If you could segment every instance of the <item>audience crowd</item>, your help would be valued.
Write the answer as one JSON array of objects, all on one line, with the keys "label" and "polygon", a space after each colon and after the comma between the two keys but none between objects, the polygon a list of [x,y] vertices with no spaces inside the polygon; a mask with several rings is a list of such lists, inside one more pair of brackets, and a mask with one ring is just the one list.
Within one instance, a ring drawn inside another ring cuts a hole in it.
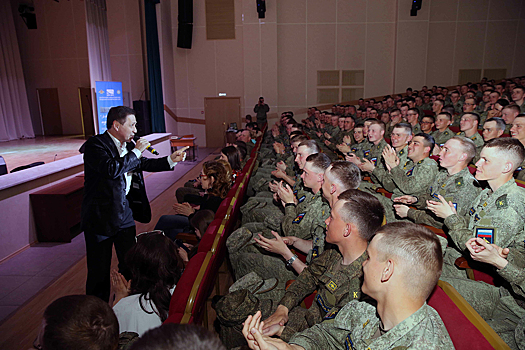
[{"label": "audience crowd", "polygon": [[[129,281],[117,271],[112,272],[113,307],[93,296],[68,296],[57,300],[47,307],[35,347],[45,349],[242,349],[451,349],[455,348],[439,313],[426,303],[439,280],[451,285],[511,349],[525,350],[525,183],[525,76],[496,82],[484,79],[479,83],[458,85],[453,89],[423,86],[418,92],[408,87],[405,94],[358,101],[358,105],[334,105],[328,112],[309,107],[305,120],[295,120],[293,112],[283,112],[277,124],[263,128],[269,108],[262,96],[255,108],[257,123],[246,117],[246,128],[238,131],[236,142],[223,148],[216,160],[205,162],[200,176],[175,191],[174,215],[163,215],[152,232],[137,235],[136,244],[125,257],[132,274]],[[219,206],[245,165],[259,135],[262,142],[248,187],[239,227],[227,238],[228,260],[234,282],[226,295],[217,295],[211,303],[217,314],[216,326],[219,337],[198,326],[166,324],[172,293]],[[181,233],[194,234],[192,245],[177,238]],[[310,295],[316,295],[308,308],[300,304]],[[473,271],[486,277],[490,284],[477,280]]]}]

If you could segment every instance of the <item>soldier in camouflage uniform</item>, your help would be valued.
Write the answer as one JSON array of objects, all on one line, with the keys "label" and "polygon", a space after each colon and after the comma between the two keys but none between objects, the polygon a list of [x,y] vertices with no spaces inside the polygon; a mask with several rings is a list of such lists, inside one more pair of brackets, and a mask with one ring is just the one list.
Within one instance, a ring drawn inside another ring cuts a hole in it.
[{"label": "soldier in camouflage uniform", "polygon": [[[465,244],[471,237],[482,237],[489,242],[505,248],[514,248],[520,251],[524,250],[523,243],[525,239],[525,234],[523,230],[525,219],[525,189],[518,187],[515,181],[512,177],[513,171],[525,159],[525,150],[519,141],[509,138],[500,138],[489,141],[482,151],[481,158],[476,164],[477,168],[476,179],[488,181],[489,188],[483,190],[473,202],[467,216],[461,217],[447,204],[441,195],[440,201],[430,201],[428,207],[434,214],[445,219],[444,223],[447,227],[449,236],[456,245],[456,250],[449,248],[445,254],[444,276],[467,278],[465,271],[461,271],[454,265],[455,261],[465,250]],[[470,254],[465,254],[471,268],[477,265],[470,258]],[[482,271],[487,269],[479,266]],[[489,268],[488,274],[493,273]]]},{"label": "soldier in camouflage uniform", "polygon": [[[305,200],[297,205],[294,201],[295,196],[290,188],[283,185],[279,186],[278,194],[285,208],[285,214],[281,222],[281,228],[284,236],[292,236],[307,240],[317,240],[317,254],[320,254],[324,246],[324,221],[330,214],[329,206],[322,200],[321,188],[324,172],[331,162],[326,155],[321,153],[317,153],[308,156],[302,177],[306,187],[311,188],[314,195],[309,201]],[[236,280],[248,273],[253,271],[263,278],[279,276],[279,280],[285,282],[289,279],[293,279],[293,272],[289,271],[284,268],[282,259],[274,255],[270,255],[262,249],[255,246],[253,241],[254,233],[244,227],[233,232],[227,241],[230,260]],[[265,238],[274,238],[270,230],[266,230],[261,233]]]},{"label": "soldier in camouflage uniform", "polygon": [[[293,336],[290,341],[291,346],[281,340],[262,335],[263,329],[259,325],[260,313],[246,319],[243,332],[250,348],[255,349],[254,340],[260,348],[265,348],[269,345],[283,349],[388,349],[455,349],[439,314],[425,302],[434,288],[441,272],[442,260],[440,244],[435,234],[418,225],[409,223],[393,223],[382,227],[373,239],[367,250],[369,257],[364,266],[364,280],[362,291],[377,301],[377,308],[365,302],[353,300],[337,313],[333,321],[321,323]],[[407,266],[399,269],[390,269],[386,266],[392,262],[396,266]],[[390,310],[389,315],[383,310]]]},{"label": "soldier in camouflage uniform", "polygon": [[[519,141],[525,146],[525,116],[519,116],[514,119],[512,126],[510,130],[511,136]],[[525,181],[525,160],[518,168],[515,173],[515,178],[521,181]]]},{"label": "soldier in camouflage uniform", "polygon": [[410,108],[407,113],[407,121],[412,127],[412,131],[413,135],[416,135],[422,132],[420,124],[418,122],[419,114],[419,110],[416,108]]},{"label": "soldier in camouflage uniform", "polygon": [[[275,313],[265,321],[265,327],[272,333],[278,334],[283,340],[288,341],[292,335],[320,322],[333,319],[341,308],[352,300],[361,298],[361,290],[362,264],[367,259],[366,248],[375,231],[380,228],[383,218],[384,212],[381,204],[374,196],[358,190],[351,189],[342,193],[334,206],[330,218],[326,220],[327,226],[326,241],[338,246],[339,250],[331,249],[325,251],[307,267],[303,270],[299,276],[290,286],[281,300]],[[317,290],[316,302],[307,310],[299,306],[303,298]],[[287,322],[285,327],[279,327],[281,322]],[[366,224],[362,221],[366,216]]]},{"label": "soldier in camouflage uniform", "polygon": [[441,112],[436,118],[435,124],[436,126],[436,131],[432,132],[431,134],[434,138],[436,145],[441,147],[450,139],[456,134],[449,129],[452,122],[452,116],[447,112]]},{"label": "soldier in camouflage uniform", "polygon": [[384,148],[388,145],[384,139],[385,125],[383,122],[376,120],[371,120],[368,129],[368,139],[369,143],[363,146],[355,153],[351,153],[346,156],[346,160],[360,166],[364,159],[368,160],[375,165],[377,164],[378,160],[380,160]]},{"label": "soldier in camouflage uniform", "polygon": [[393,108],[390,113],[390,117],[391,119],[389,123],[385,125],[385,137],[390,138],[392,132],[394,127],[399,123],[403,121],[400,110],[396,108]]},{"label": "soldier in camouflage uniform", "polygon": [[480,118],[478,114],[474,113],[466,113],[461,117],[460,124],[460,128],[461,132],[457,133],[457,135],[467,137],[471,139],[475,144],[478,149],[480,149],[483,147],[484,143],[482,136],[478,132],[478,126]]},{"label": "soldier in camouflage uniform", "polygon": [[[447,201],[453,202],[459,215],[464,216],[466,215],[474,199],[478,196],[481,189],[473,175],[469,171],[468,166],[475,154],[476,150],[474,143],[469,139],[460,136],[456,136],[446,142],[441,151],[440,156],[440,165],[443,169],[438,173],[428,192],[419,197],[410,196],[406,195],[392,199],[395,202],[404,204],[394,204],[397,215],[402,218],[407,217],[417,224],[424,224],[438,228],[442,228],[443,224],[443,219],[435,216],[430,210],[426,210],[426,201],[438,199],[438,195],[442,195]],[[406,204],[414,206],[418,209],[410,208]]]}]

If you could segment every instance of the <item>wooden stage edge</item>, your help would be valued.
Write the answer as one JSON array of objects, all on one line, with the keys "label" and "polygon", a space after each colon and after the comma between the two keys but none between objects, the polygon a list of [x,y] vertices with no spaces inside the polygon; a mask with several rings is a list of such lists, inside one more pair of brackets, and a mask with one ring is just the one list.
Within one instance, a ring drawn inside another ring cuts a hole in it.
[{"label": "wooden stage edge", "polygon": [[[85,283],[87,274],[86,259],[84,256],[80,261],[75,264],[61,276],[33,298],[19,308],[13,315],[6,319],[0,325],[0,349],[9,350],[30,349],[38,332],[45,309],[51,302],[63,296],[77,294],[85,294]],[[212,160],[220,149],[217,149],[200,162],[165,191],[151,202],[153,216],[150,224],[143,224],[137,223],[137,232],[143,232],[153,229],[161,215],[170,214],[174,214],[172,206],[175,200],[173,194],[177,188],[182,186],[185,182],[198,176],[205,161]],[[118,264],[115,252],[113,253],[112,268],[116,268]]]}]

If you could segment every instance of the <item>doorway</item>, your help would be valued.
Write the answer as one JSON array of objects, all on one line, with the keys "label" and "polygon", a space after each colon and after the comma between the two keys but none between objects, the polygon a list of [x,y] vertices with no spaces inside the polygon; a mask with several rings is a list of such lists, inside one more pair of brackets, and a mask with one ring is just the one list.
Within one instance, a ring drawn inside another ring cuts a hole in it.
[{"label": "doorway", "polygon": [[205,108],[206,134],[206,147],[224,147],[225,143],[225,133],[228,128],[230,123],[237,123],[237,127],[241,128],[241,115],[240,110],[241,106],[240,101],[240,97],[206,97],[204,103]]}]

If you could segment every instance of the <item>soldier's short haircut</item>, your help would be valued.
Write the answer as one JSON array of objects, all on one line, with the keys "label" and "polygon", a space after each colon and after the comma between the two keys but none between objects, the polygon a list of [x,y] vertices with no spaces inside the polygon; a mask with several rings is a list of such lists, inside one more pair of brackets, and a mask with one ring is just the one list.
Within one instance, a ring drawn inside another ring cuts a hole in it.
[{"label": "soldier's short haircut", "polygon": [[520,85],[517,85],[517,86],[513,88],[513,90],[518,89],[522,90],[522,92],[525,92],[525,87]]},{"label": "soldier's short haircut", "polygon": [[519,114],[521,111],[519,106],[515,104],[509,104],[511,105],[504,106],[503,110],[504,109],[508,109],[514,111],[512,112],[517,112]]},{"label": "soldier's short haircut", "polygon": [[304,135],[299,135],[291,137],[291,143],[293,143],[298,142],[299,144],[303,142],[308,140],[308,137]]},{"label": "soldier's short haircut", "polygon": [[476,146],[474,142],[469,138],[457,135],[453,137],[452,136],[451,140],[455,140],[459,142],[461,148],[461,152],[462,152],[466,153],[467,157],[465,161],[467,165],[468,164],[473,160],[476,155]]},{"label": "soldier's short haircut", "polygon": [[507,106],[507,104],[508,106],[510,102],[508,100],[504,99],[499,99],[495,102],[498,104],[502,106],[503,107]]},{"label": "soldier's short haircut", "polygon": [[385,212],[383,206],[377,198],[371,194],[357,189],[348,189],[339,195],[338,202],[343,200],[344,204],[338,212],[345,223],[352,223],[357,227],[360,237],[369,242],[373,237],[375,233],[381,226],[383,222]]},{"label": "soldier's short haircut", "polygon": [[297,146],[299,147],[304,146],[305,148],[306,146],[307,152],[309,155],[321,152],[319,146],[315,140],[307,140],[302,142]]},{"label": "soldier's short haircut", "polygon": [[342,191],[349,189],[357,189],[361,181],[361,174],[359,168],[354,164],[350,162],[340,160],[336,161],[330,165],[324,175],[329,178],[331,182],[336,184]]},{"label": "soldier's short haircut", "polygon": [[504,131],[506,127],[506,123],[505,122],[502,118],[498,117],[493,117],[486,120],[485,123],[493,121],[496,122],[496,127],[499,131],[500,130]]},{"label": "soldier's short haircut", "polygon": [[513,165],[512,171],[516,170],[522,163],[525,158],[525,149],[521,142],[514,138],[507,137],[503,138],[497,138],[491,140],[485,144],[484,148],[496,148],[498,152],[501,152],[501,158],[511,161]]},{"label": "soldier's short haircut", "polygon": [[434,150],[435,142],[433,136],[421,132],[415,135],[414,138],[417,137],[422,137],[423,139],[423,143],[424,147],[430,147],[430,153],[431,155],[433,148]]},{"label": "soldier's short haircut", "polygon": [[440,99],[436,99],[435,102],[439,102],[442,106],[444,105],[444,101]]},{"label": "soldier's short haircut", "polygon": [[438,116],[441,115],[445,115],[449,121],[452,121],[452,116],[449,112],[443,111],[439,113]]},{"label": "soldier's short haircut", "polygon": [[470,115],[474,117],[474,118],[478,123],[478,125],[480,121],[480,117],[479,114],[478,114],[474,112],[468,112],[463,114],[464,115]]},{"label": "soldier's short haircut", "polygon": [[396,129],[403,129],[404,133],[408,135],[412,135],[413,131],[412,130],[412,126],[408,123],[404,122],[400,122],[400,123],[394,125],[393,130]]},{"label": "soldier's short haircut", "polygon": [[419,114],[419,109],[414,107],[413,108],[409,108],[408,111],[412,111],[418,114]]},{"label": "soldier's short haircut", "polygon": [[421,120],[423,120],[425,118],[430,118],[432,121],[432,123],[435,123],[435,117],[432,115],[424,115]]},{"label": "soldier's short haircut", "polygon": [[442,112],[446,112],[450,114],[451,116],[455,114],[455,111],[453,106],[451,105],[447,105],[442,108]]},{"label": "soldier's short haircut", "polygon": [[366,126],[362,123],[358,123],[354,126],[354,130],[358,128],[363,128]]},{"label": "soldier's short haircut", "polygon": [[194,350],[192,349],[209,350],[227,350],[220,340],[215,334],[201,326],[186,324],[178,324],[168,323],[148,331],[137,341],[131,347],[132,350],[160,350],[183,349]]},{"label": "soldier's short haircut", "polygon": [[393,113],[401,113],[401,111],[397,108],[393,108],[390,112],[391,116],[392,114]]},{"label": "soldier's short haircut", "polygon": [[437,235],[428,229],[418,224],[403,222],[394,222],[381,227],[376,234],[376,246],[378,253],[377,259],[384,262],[388,259],[393,259],[397,264],[401,265],[406,285],[406,291],[416,298],[426,300],[434,288],[441,274],[443,262],[442,249]]},{"label": "soldier's short haircut", "polygon": [[310,155],[306,158],[306,162],[311,164],[310,165],[311,169],[316,173],[321,174],[319,173],[324,173],[326,169],[330,166],[331,162],[331,159],[324,153],[316,153]]},{"label": "soldier's short haircut", "polygon": [[379,120],[375,119],[367,119],[367,121],[370,121],[370,125],[369,127],[373,125],[379,125],[384,132],[386,128],[385,126],[385,123]]}]

